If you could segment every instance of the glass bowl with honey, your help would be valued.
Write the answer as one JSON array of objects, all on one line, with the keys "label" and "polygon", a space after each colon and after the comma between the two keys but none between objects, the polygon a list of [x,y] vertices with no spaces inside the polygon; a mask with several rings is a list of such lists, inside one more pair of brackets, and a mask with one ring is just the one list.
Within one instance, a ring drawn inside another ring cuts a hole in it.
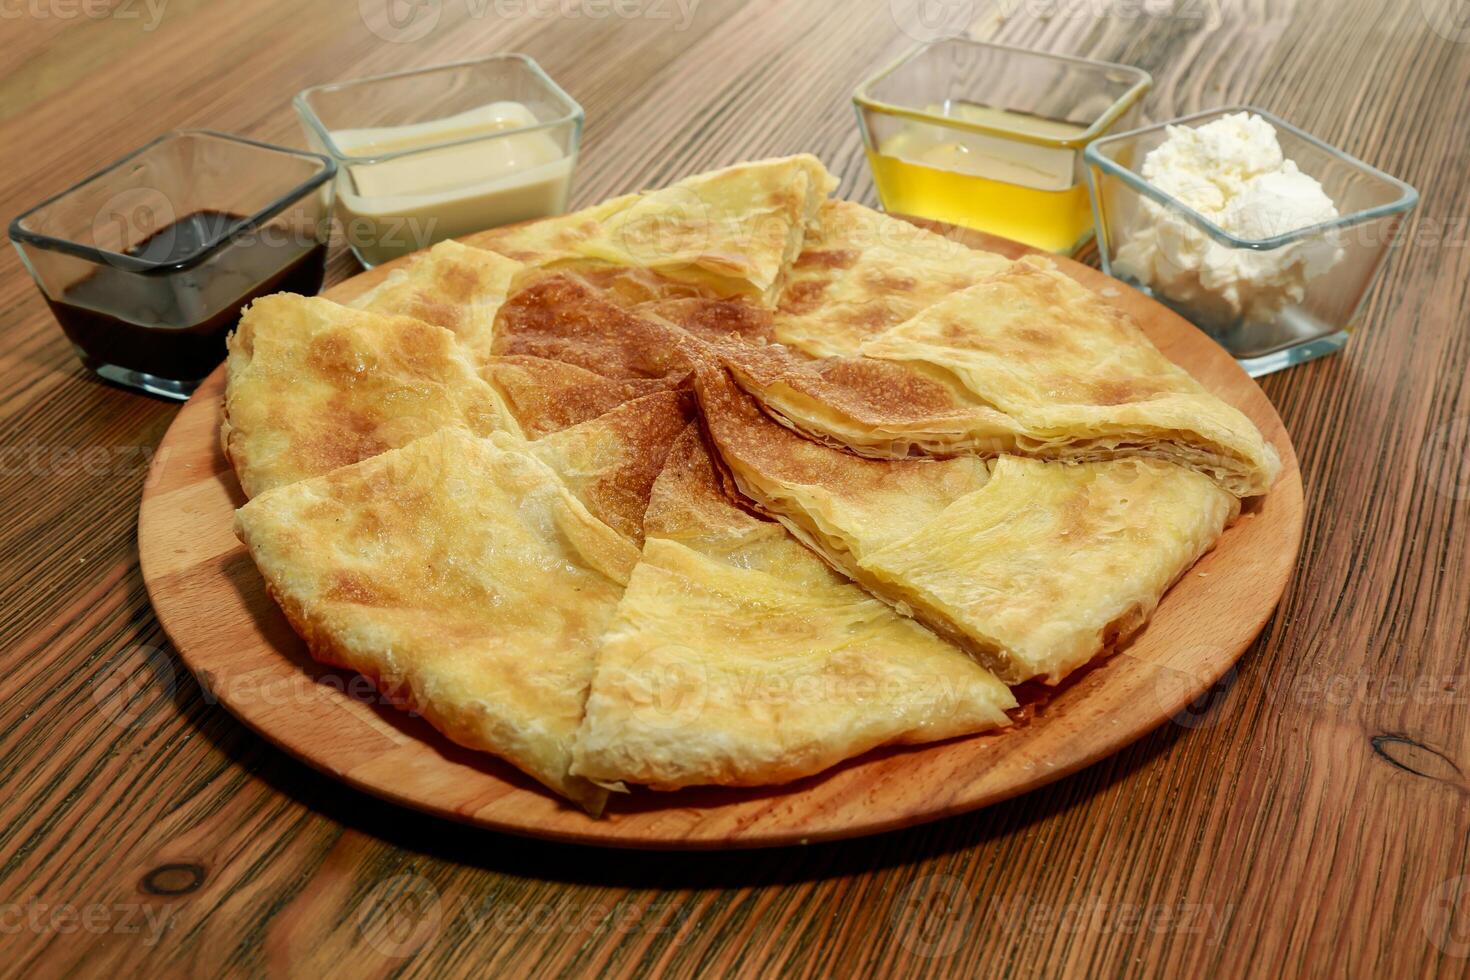
[{"label": "glass bowl with honey", "polygon": [[1092,239],[1093,222],[1083,163],[1084,146],[1115,128],[1128,129],[1138,121],[1142,99],[1153,81],[1147,72],[1125,65],[1064,56],[959,38],[950,38],[917,47],[858,87],[854,101],[879,197],[885,211],[962,225],[1058,254],[1071,255]]}]

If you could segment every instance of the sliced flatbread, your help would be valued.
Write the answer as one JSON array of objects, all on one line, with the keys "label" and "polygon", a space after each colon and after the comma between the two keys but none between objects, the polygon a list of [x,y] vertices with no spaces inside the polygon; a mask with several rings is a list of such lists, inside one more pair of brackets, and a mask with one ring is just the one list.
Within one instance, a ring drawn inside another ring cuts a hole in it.
[{"label": "sliced flatbread", "polygon": [[822,208],[816,229],[810,233],[788,276],[774,320],[777,340],[817,358],[856,354],[862,343],[905,321],[951,293],[962,290],[1005,268],[1010,260],[998,254],[973,249],[935,233],[852,202],[829,199]]},{"label": "sliced flatbread", "polygon": [[740,299],[713,299],[701,297],[658,299],[636,305],[631,310],[641,316],[676,326],[702,342],[729,346],[765,346],[775,341],[770,310]]},{"label": "sliced flatbread", "polygon": [[535,439],[598,417],[629,401],[670,388],[670,383],[660,379],[621,379],[607,378],[576,365],[526,354],[488,358],[480,373],[501,393],[525,436]]},{"label": "sliced flatbread", "polygon": [[569,214],[509,226],[476,234],[473,239],[476,246],[492,250],[528,265],[543,266],[576,259],[582,255],[581,248],[584,242],[602,233],[604,221],[633,204],[641,195],[635,193],[617,197]]},{"label": "sliced flatbread", "polygon": [[691,427],[676,445],[654,491],[647,519],[649,538],[604,641],[571,771],[604,784],[637,783],[660,789],[709,784],[745,786],[788,782],[882,745],[927,742],[1005,725],[1015,701],[1003,684],[964,654],[832,572],[777,524],[755,519],[724,498],[697,429]]},{"label": "sliced flatbread", "polygon": [[685,350],[691,336],[672,324],[657,322],[623,307],[579,276],[563,272],[530,279],[501,308],[493,350],[496,357],[533,357],[570,364],[591,373],[615,380],[650,379],[678,380],[690,373],[693,365]]},{"label": "sliced flatbread", "polygon": [[638,557],[637,549],[590,514],[547,467],[505,433],[483,440],[459,429],[448,429],[358,464],[263,494],[238,511],[236,527],[277,601],[316,659],[367,675],[399,705],[419,713],[455,742],[500,756],[595,814],[605,802],[605,791],[569,773],[574,735],[581,722],[598,646]]},{"label": "sliced flatbread", "polygon": [[1265,494],[1281,468],[1276,453],[1245,415],[1220,400],[1160,353],[1127,316],[1041,259],[1017,261],[978,285],[949,296],[863,345],[860,356],[811,360],[777,347],[726,347],[720,354],[742,384],[783,422],[813,438],[877,458],[1008,453],[1049,460],[1088,461],[1144,456],[1176,462],[1205,474],[1241,498]]},{"label": "sliced flatbread", "polygon": [[666,390],[628,401],[601,416],[529,443],[530,451],[557,472],[567,486],[593,514],[638,546],[643,543],[643,523],[652,487],[662,469],[670,448],[692,419],[693,403],[688,391]]},{"label": "sliced flatbread", "polygon": [[814,156],[804,155],[747,163],[689,177],[665,188],[616,199],[580,212],[476,238],[476,242],[518,260],[542,265],[580,259],[651,270],[730,293],[751,295],[773,304],[785,275],[801,249],[806,231],[837,182]]},{"label": "sliced flatbread", "polygon": [[349,308],[325,299],[277,294],[260,298],[249,307],[229,339],[222,443],[248,496],[321,474],[406,444],[445,427],[457,426],[479,435],[518,429],[513,417],[497,391],[481,378],[450,330],[411,317],[389,316]]},{"label": "sliced flatbread", "polygon": [[437,244],[403,268],[394,271],[380,285],[349,304],[355,308],[383,314],[410,316],[451,330],[476,363],[489,355],[496,313],[507,296],[515,276],[525,268],[521,263],[489,250],[474,248],[449,240]]},{"label": "sliced flatbread", "polygon": [[[1071,460],[1107,458],[1118,455],[1147,456],[1182,463],[1210,476],[1242,498],[1266,493],[1281,468],[1276,453],[1245,415],[1218,399],[1155,348],[1132,319],[1044,259],[1027,258],[974,287],[951,296],[861,347],[865,356],[893,361],[953,380],[980,403],[1002,412],[1019,427],[1015,448],[1024,454]],[[943,432],[928,440],[915,432],[915,443],[940,452],[962,450],[964,440],[947,444]],[[967,435],[986,439],[994,433],[979,431]]]},{"label": "sliced flatbread", "polygon": [[700,373],[698,387],[704,422],[740,490],[848,576],[973,653],[1009,684],[1039,678],[1053,684],[1128,637],[1145,622],[1168,587],[1211,546],[1238,511],[1238,500],[1202,475],[1170,463],[1145,458],[1069,465],[1003,456],[986,468],[976,459],[886,461],[865,459],[811,442],[770,420],[723,372]]},{"label": "sliced flatbread", "polygon": [[1238,501],[1203,475],[1164,461],[1142,458],[1071,464],[1003,456],[996,460],[987,486],[956,501],[917,532],[873,550],[860,563],[868,581],[928,622],[955,624],[968,644],[1010,682],[1039,677],[1052,685],[1140,629],[1173,583],[1211,548],[1238,511]]}]

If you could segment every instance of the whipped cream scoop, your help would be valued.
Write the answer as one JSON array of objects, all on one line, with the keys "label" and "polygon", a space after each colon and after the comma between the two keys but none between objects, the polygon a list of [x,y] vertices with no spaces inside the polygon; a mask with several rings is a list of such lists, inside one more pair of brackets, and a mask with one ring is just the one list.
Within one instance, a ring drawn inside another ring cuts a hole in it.
[{"label": "whipped cream scoop", "polygon": [[[1339,211],[1320,183],[1284,156],[1275,128],[1257,114],[1242,112],[1224,116],[1198,127],[1169,126],[1166,140],[1147,154],[1140,169],[1145,179],[1236,238],[1252,240],[1269,239],[1338,218]],[[1150,285],[1157,292],[1175,302],[1188,305],[1196,318],[1225,326],[1240,320],[1267,320],[1304,297],[1307,283],[1340,262],[1344,253],[1334,232],[1265,250],[1221,246],[1182,215],[1145,198],[1142,202],[1141,225],[1117,251],[1115,263],[1119,271]]]}]

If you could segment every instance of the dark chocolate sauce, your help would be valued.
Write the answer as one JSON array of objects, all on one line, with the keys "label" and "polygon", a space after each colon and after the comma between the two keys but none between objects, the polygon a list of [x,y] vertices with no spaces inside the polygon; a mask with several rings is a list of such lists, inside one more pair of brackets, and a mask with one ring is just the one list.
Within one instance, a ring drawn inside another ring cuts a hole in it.
[{"label": "dark chocolate sauce", "polygon": [[[180,271],[166,268],[144,274],[106,265],[65,289],[60,298],[47,300],[61,327],[86,364],[96,369],[112,365],[175,381],[194,382],[202,379],[224,358],[226,334],[237,324],[241,308],[259,296],[282,291],[314,295],[323,283],[326,245],[312,240],[287,242],[261,237],[230,242],[199,265]],[[199,211],[180,219],[130,248],[126,254],[152,262],[171,263],[185,259],[241,221],[241,216],[215,211]]]}]

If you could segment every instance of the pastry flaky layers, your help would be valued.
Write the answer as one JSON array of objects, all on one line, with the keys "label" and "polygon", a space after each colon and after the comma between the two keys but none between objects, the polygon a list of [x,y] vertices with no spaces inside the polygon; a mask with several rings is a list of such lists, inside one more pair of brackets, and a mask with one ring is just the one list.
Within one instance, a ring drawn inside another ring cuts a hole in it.
[{"label": "pastry flaky layers", "polygon": [[230,342],[222,443],[249,497],[236,523],[271,592],[317,659],[361,672],[457,742],[497,755],[592,813],[629,786],[760,785],[807,776],[880,745],[928,742],[1002,727],[1017,702],[1006,685],[1058,681],[1137,631],[1168,588],[1275,477],[1275,455],[1251,424],[1162,357],[1125,316],[1042,260],[1010,261],[829,196],[835,182],[812,156],[732,166],[554,219],[436,246],[348,305],[281,294],[254,302]]}]

